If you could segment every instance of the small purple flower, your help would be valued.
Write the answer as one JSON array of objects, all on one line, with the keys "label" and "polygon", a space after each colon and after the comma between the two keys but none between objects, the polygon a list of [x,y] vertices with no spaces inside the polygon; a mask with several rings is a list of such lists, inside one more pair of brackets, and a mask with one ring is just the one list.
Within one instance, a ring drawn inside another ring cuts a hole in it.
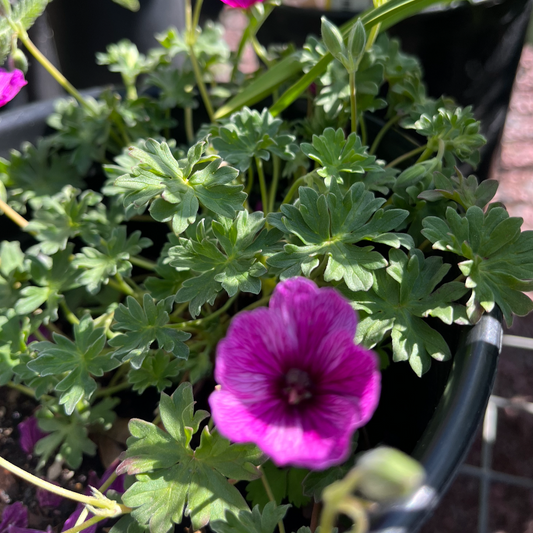
[{"label": "small purple flower", "polygon": [[32,454],[35,444],[48,434],[44,432],[38,427],[38,422],[35,416],[31,416],[18,425],[18,429],[20,433],[20,446],[25,453]]},{"label": "small purple flower", "polygon": [[23,72],[17,69],[10,71],[0,68],[0,106],[3,106],[13,99],[19,92],[22,87],[28,83],[24,78]]},{"label": "small purple flower", "polygon": [[0,533],[7,533],[14,527],[18,527],[23,528],[27,527],[28,521],[28,508],[21,503],[23,502],[16,502],[10,505],[7,505],[4,509],[0,523]]},{"label": "small purple flower", "polygon": [[227,336],[218,344],[215,377],[220,385],[209,398],[213,418],[220,433],[237,443],[253,442],[279,466],[290,465],[320,470],[347,460],[353,433],[370,419],[379,401],[381,377],[377,358],[374,353],[355,344],[356,314],[349,304],[333,288],[319,288],[311,281],[300,277],[290,279],[277,285],[268,308],[260,308],[237,315],[230,325]]}]

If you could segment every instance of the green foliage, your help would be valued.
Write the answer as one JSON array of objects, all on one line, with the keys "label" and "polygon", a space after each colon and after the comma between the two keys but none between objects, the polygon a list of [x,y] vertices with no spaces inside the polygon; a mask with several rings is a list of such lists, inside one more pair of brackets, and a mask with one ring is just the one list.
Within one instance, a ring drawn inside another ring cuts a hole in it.
[{"label": "green foliage", "polygon": [[466,179],[457,169],[457,176],[453,176],[449,177],[441,173],[435,173],[433,178],[435,187],[435,190],[426,190],[419,195],[419,198],[429,201],[435,201],[443,199],[451,200],[459,204],[465,211],[474,206],[484,208],[492,199],[496,193],[499,183],[495,180],[486,180],[479,183],[475,176],[468,176]]},{"label": "green foliage", "polygon": [[96,57],[98,65],[107,65],[110,71],[120,73],[126,87],[134,85],[138,76],[143,73],[149,72],[154,66],[153,62],[143,54],[140,54],[136,45],[126,38],[117,43],[108,45],[106,53],[97,52]]},{"label": "green foliage", "polygon": [[457,302],[468,290],[463,283],[455,281],[443,284],[436,288],[450,269],[450,264],[443,264],[442,258],[435,256],[425,258],[420,250],[412,249],[409,256],[400,250],[391,249],[389,253],[389,265],[386,269],[375,271],[372,289],[366,292],[346,293],[354,309],[364,313],[357,329],[356,342],[371,348],[391,334],[394,361],[408,361],[416,374],[420,376],[430,368],[431,358],[438,360],[448,359],[451,355],[450,349],[442,336],[422,319],[429,316],[436,317],[448,324],[465,316]]},{"label": "green foliage", "polygon": [[116,180],[115,185],[129,190],[124,197],[124,207],[143,205],[153,200],[150,211],[153,218],[161,222],[171,221],[174,232],[180,234],[195,221],[200,204],[218,215],[234,218],[236,212],[243,209],[243,203],[246,197],[242,190],[242,185],[232,185],[233,180],[237,177],[238,171],[228,166],[221,166],[221,159],[213,156],[204,156],[207,141],[200,141],[190,148],[185,159],[178,161],[174,158],[167,143],[159,143],[152,139],[145,142],[145,149],[132,147],[129,154],[140,161],[128,174],[120,177]]},{"label": "green foliage", "polygon": [[308,276],[318,267],[321,258],[327,259],[324,275],[324,281],[344,281],[352,291],[367,291],[373,285],[372,271],[385,267],[387,263],[384,257],[370,246],[361,246],[356,244],[366,241],[381,243],[396,247],[403,246],[409,249],[414,245],[409,235],[388,232],[398,226],[408,215],[407,211],[395,209],[379,209],[386,201],[380,198],[375,198],[374,194],[365,190],[364,183],[355,183],[344,196],[339,190],[335,180],[331,180],[331,192],[325,195],[320,195],[312,188],[300,187],[299,206],[281,205],[281,213],[269,214],[268,222],[283,232],[299,239],[295,245],[291,242],[285,245],[283,251],[275,254],[266,260],[268,264],[281,270],[281,279],[301,274]]},{"label": "green foliage", "polygon": [[27,315],[33,312],[46,303],[46,311],[38,317],[46,323],[50,320],[55,321],[58,317],[57,312],[59,303],[64,297],[62,292],[78,287],[77,275],[71,257],[73,245],[69,244],[65,249],[56,253],[52,256],[47,256],[43,254],[28,255],[30,265],[30,272],[32,280],[36,285],[26,285],[20,290],[18,299],[14,306],[16,313],[20,315]]},{"label": "green foliage", "polygon": [[464,218],[450,207],[446,210],[446,220],[435,217],[426,217],[422,234],[433,243],[433,248],[452,252],[465,258],[458,266],[466,279],[466,286],[473,291],[467,305],[467,312],[471,321],[476,322],[483,311],[491,311],[496,303],[503,312],[507,324],[511,326],[513,313],[521,317],[533,310],[533,303],[522,291],[533,290],[533,231],[519,232],[524,219],[510,216],[504,208],[491,205],[485,213],[480,207],[473,206],[468,209]]},{"label": "green foliage", "polygon": [[110,277],[118,275],[129,276],[132,268],[129,258],[137,254],[143,249],[151,245],[150,239],[141,237],[141,231],[135,231],[128,238],[126,226],[114,227],[109,238],[96,247],[83,247],[80,253],[76,254],[73,263],[75,267],[82,270],[77,279],[78,283],[86,287],[87,291],[92,294],[99,292],[102,283],[107,283]]},{"label": "green foliage", "polygon": [[0,312],[13,307],[18,299],[20,285],[29,278],[29,263],[20,247],[20,243],[16,241],[11,242],[3,240],[0,244]]},{"label": "green foliage", "polygon": [[10,204],[20,212],[24,213],[26,209],[26,202],[30,201],[34,209],[40,207],[44,198],[58,194],[67,184],[78,188],[84,183],[78,172],[71,162],[68,154],[59,154],[50,139],[40,139],[35,146],[26,142],[22,144],[21,151],[11,150],[10,161],[0,158],[0,179],[10,190]]},{"label": "green foliage", "polygon": [[261,512],[257,504],[252,511],[246,510],[239,511],[238,515],[227,509],[224,520],[216,520],[211,523],[211,528],[218,533],[274,533],[278,523],[283,519],[290,505],[277,506],[273,501],[266,504]]},{"label": "green foliage", "polygon": [[116,416],[113,410],[118,403],[117,399],[106,398],[97,404],[90,406],[86,403],[83,410],[76,411],[73,416],[66,416],[62,409],[55,403],[48,404],[36,412],[39,428],[49,434],[37,442],[33,453],[40,457],[38,468],[43,467],[56,451],[56,459],[63,459],[70,468],[77,469],[81,465],[83,454],[96,455],[96,445],[88,436],[90,429],[109,430]]},{"label": "green foliage", "polygon": [[88,189],[80,194],[79,190],[66,186],[61,192],[51,197],[43,197],[40,208],[35,211],[32,219],[24,230],[32,233],[40,243],[39,248],[43,253],[49,255],[65,249],[69,240],[79,235],[87,242],[93,241],[99,237],[108,222],[106,217],[104,205],[100,203],[102,196]]},{"label": "green foliage", "polygon": [[212,306],[218,293],[224,289],[231,298],[239,291],[258,294],[261,289],[261,282],[259,278],[268,271],[259,260],[260,255],[266,253],[279,234],[270,234],[263,230],[265,220],[261,212],[248,213],[242,210],[237,216],[235,221],[221,216],[220,221],[213,221],[210,227],[206,227],[203,220],[196,226],[196,239],[180,239],[180,245],[169,249],[170,265],[180,270],[190,270],[201,275],[185,280],[176,296],[176,302],[189,302],[189,311],[194,318],[199,315],[201,307],[207,302]]},{"label": "green foliage", "polygon": [[[343,178],[346,174],[363,174],[367,172],[383,172],[383,167],[376,162],[376,157],[368,155],[366,148],[362,146],[360,138],[353,132],[346,138],[342,129],[326,128],[321,136],[313,135],[312,144],[302,143],[300,147],[303,153],[323,167],[316,172],[325,179],[326,186],[330,186],[331,179],[336,179],[338,183],[344,183]],[[350,176],[347,180],[347,189],[353,180]]]},{"label": "green foliage", "polygon": [[137,481],[123,494],[123,502],[134,509],[131,515],[142,525],[149,525],[151,532],[164,533],[171,530],[174,523],[180,524],[186,508],[195,530],[205,526],[212,520],[223,519],[227,510],[237,513],[247,508],[246,504],[239,491],[225,479],[251,480],[260,476],[257,466],[264,460],[257,447],[250,445],[232,445],[216,432],[211,433],[206,426],[202,431],[199,445],[194,451],[190,446],[191,439],[198,430],[202,421],[209,415],[204,411],[195,412],[191,383],[183,383],[170,397],[162,393],[160,404],[160,413],[166,432],[150,423],[135,419],[131,420],[129,425],[131,436],[124,460],[119,466],[116,472],[136,475]]},{"label": "green foliage", "polygon": [[140,9],[140,5],[139,0],[113,0],[115,3],[129,10],[134,12],[139,10]]},{"label": "green foliage", "polygon": [[295,136],[279,132],[282,124],[282,119],[273,118],[266,108],[261,113],[246,107],[240,111],[234,114],[221,126],[213,128],[212,144],[222,158],[229,163],[236,166],[241,172],[245,172],[250,166],[255,157],[269,161],[271,153],[285,160],[294,159],[296,147],[293,143]]},{"label": "green foliage", "polygon": [[26,31],[32,26],[35,21],[44,11],[46,7],[51,0],[19,0],[13,5],[11,19],[17,26],[21,26]]},{"label": "green foliage", "polygon": [[172,109],[176,107],[183,107],[196,108],[198,104],[195,98],[195,85],[194,74],[191,72],[184,72],[176,69],[171,66],[165,65],[160,67],[149,75],[146,84],[161,89],[161,94],[159,98],[159,105],[164,109]]},{"label": "green foliage", "polygon": [[116,321],[115,329],[127,332],[115,336],[109,341],[109,345],[118,349],[113,353],[114,357],[121,358],[123,362],[129,361],[134,369],[139,369],[150,349],[153,342],[157,341],[160,348],[171,353],[176,357],[186,359],[189,353],[189,349],[184,343],[191,335],[185,332],[168,327],[169,315],[166,308],[171,307],[172,297],[167,300],[162,300],[156,305],[150,295],[144,294],[142,307],[133,297],[127,297],[126,306],[121,303],[113,315]]},{"label": "green foliage", "polygon": [[[296,507],[300,507],[309,503],[310,499],[302,494],[302,483],[309,470],[298,468],[285,468],[281,469],[276,467],[270,461],[261,466],[264,474],[272,490],[277,506],[285,499]],[[262,511],[269,502],[269,498],[265,490],[264,483],[260,479],[249,482],[247,486],[247,499],[254,506],[258,506]]]},{"label": "green foliage", "polygon": [[128,380],[131,384],[133,390],[141,394],[149,387],[156,387],[159,392],[172,385],[172,379],[180,374],[184,368],[184,361],[175,358],[166,353],[162,350],[158,350],[154,352],[152,351],[145,357],[141,365],[138,369],[132,368],[128,375]]},{"label": "green foliage", "polygon": [[102,376],[104,372],[114,369],[121,363],[109,353],[104,351],[105,341],[105,333],[103,328],[95,328],[93,320],[85,314],[79,324],[74,326],[74,341],[56,333],[52,334],[54,342],[44,341],[32,344],[32,349],[37,352],[37,358],[27,364],[28,368],[42,376],[62,376],[61,381],[54,386],[56,391],[60,392],[60,405],[64,405],[65,411],[68,415],[72,414],[78,402],[85,398],[89,400],[96,390],[97,386],[93,376]]}]

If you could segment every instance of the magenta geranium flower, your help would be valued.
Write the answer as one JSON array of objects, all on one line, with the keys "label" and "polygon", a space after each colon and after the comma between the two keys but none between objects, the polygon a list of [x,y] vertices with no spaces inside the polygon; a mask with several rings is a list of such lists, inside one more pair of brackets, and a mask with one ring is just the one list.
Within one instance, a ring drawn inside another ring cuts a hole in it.
[{"label": "magenta geranium flower", "polygon": [[354,343],[356,316],[350,305],[333,288],[319,288],[311,281],[304,278],[293,278],[277,285],[268,308],[260,308],[237,315],[230,325],[227,336],[218,344],[215,377],[220,386],[208,398],[219,433],[238,443],[253,442],[271,458],[278,466],[289,465],[320,470],[344,461],[349,456],[352,434],[370,419],[378,403],[381,379],[377,358],[374,353]]},{"label": "magenta geranium flower", "polygon": [[12,71],[7,71],[1,68],[0,69],[0,106],[4,105],[13,99],[19,92],[22,87],[27,84],[22,71],[15,69]]},{"label": "magenta geranium flower", "polygon": [[222,0],[222,2],[223,2],[231,7],[235,8],[246,9],[253,5],[253,4],[262,2],[265,0]]}]

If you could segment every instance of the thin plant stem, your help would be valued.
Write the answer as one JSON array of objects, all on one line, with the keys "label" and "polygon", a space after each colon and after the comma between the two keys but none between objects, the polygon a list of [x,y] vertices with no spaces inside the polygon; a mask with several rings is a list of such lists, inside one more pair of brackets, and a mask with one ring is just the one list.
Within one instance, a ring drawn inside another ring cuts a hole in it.
[{"label": "thin plant stem", "polygon": [[317,172],[314,170],[309,173],[297,179],[292,185],[282,202],[282,205],[290,202],[292,198],[300,186],[301,184],[305,183],[306,179]]},{"label": "thin plant stem", "polygon": [[350,99],[351,113],[351,133],[357,132],[357,114],[356,95],[355,72],[350,72],[349,75]]},{"label": "thin plant stem", "polygon": [[4,468],[13,474],[38,487],[60,496],[76,501],[80,503],[90,505],[96,508],[105,509],[111,511],[120,509],[123,512],[130,512],[130,508],[108,499],[101,499],[77,493],[60,487],[38,477],[14,465],[0,456],[0,466]]},{"label": "thin plant stem", "polygon": [[41,341],[48,341],[48,339],[41,333],[39,329],[38,329],[32,332],[34,333],[31,333]]},{"label": "thin plant stem", "polygon": [[242,34],[234,59],[232,72],[230,80],[233,82],[237,74],[240,61],[247,42],[250,36],[251,26],[249,23]]},{"label": "thin plant stem", "polygon": [[264,296],[260,299],[250,304],[241,310],[241,312],[251,310],[261,306],[268,303],[271,297],[270,293],[269,295]]},{"label": "thin plant stem", "polygon": [[[260,470],[261,474],[261,479],[266,492],[268,497],[270,501],[276,503],[276,501],[271,488],[269,484],[266,476],[264,471],[260,465],[258,468]],[[281,519],[278,523],[279,533],[285,533],[285,530],[284,525],[282,520]]]},{"label": "thin plant stem", "polygon": [[263,210],[265,218],[269,212],[268,209],[269,209],[268,196],[265,178],[263,169],[262,160],[256,156],[255,161],[260,185],[261,195],[261,199],[263,206]]},{"label": "thin plant stem", "polygon": [[202,7],[203,3],[203,0],[196,0],[195,7],[192,20],[192,24],[191,31],[195,31],[195,30],[199,25],[199,20]]},{"label": "thin plant stem", "polygon": [[420,163],[427,160],[432,155],[434,151],[432,148],[426,147],[425,148],[425,149],[421,155],[416,162],[416,163]]},{"label": "thin plant stem", "polygon": [[426,146],[425,145],[416,148],[398,157],[386,165],[385,168],[389,168],[394,167],[404,161],[409,159],[414,156],[426,150]]},{"label": "thin plant stem", "polygon": [[130,387],[130,383],[127,381],[111,387],[109,386],[99,390],[94,394],[94,398],[106,397],[111,396],[116,393],[126,389]]},{"label": "thin plant stem", "polygon": [[85,529],[104,520],[109,517],[101,516],[95,516],[93,517],[87,521],[73,527],[63,532],[66,533],[77,533],[84,530]]},{"label": "thin plant stem", "polygon": [[15,26],[19,38],[26,48],[35,58],[61,86],[83,106],[87,109],[92,111],[91,107],[84,98],[57,69],[39,50],[30,39],[27,33],[23,28]]},{"label": "thin plant stem", "polygon": [[70,324],[74,325],[78,325],[80,322],[78,318],[71,310],[66,302],[67,301],[63,298],[62,298],[59,303],[62,310],[65,315],[66,318]]},{"label": "thin plant stem", "polygon": [[230,298],[228,300],[224,305],[206,317],[200,319],[192,320],[184,322],[170,324],[166,327],[179,328],[195,327],[202,325],[221,315],[228,309],[238,296],[239,292],[238,292]]},{"label": "thin plant stem", "polygon": [[269,68],[272,66],[272,61],[268,57],[267,53],[264,47],[260,44],[255,35],[252,35],[250,39],[252,45],[256,54],[261,61]]},{"label": "thin plant stem", "polygon": [[[121,291],[128,295],[132,296],[136,295],[134,291],[130,286],[126,284],[122,276],[118,273],[116,274],[115,275],[115,283],[117,284]],[[113,280],[109,280],[110,282]]]},{"label": "thin plant stem", "polygon": [[369,151],[369,155],[374,155],[378,147],[384,136],[390,128],[398,122],[403,117],[399,114],[388,120],[378,133],[375,138]]},{"label": "thin plant stem", "polygon": [[214,113],[213,107],[211,103],[210,98],[205,85],[202,78],[202,73],[193,49],[193,45],[189,45],[189,55],[193,69],[196,80],[197,85],[201,95],[208,114],[209,118],[212,123],[216,123],[216,119]]},{"label": "thin plant stem", "polygon": [[25,228],[29,223],[26,219],[19,214],[0,198],[0,211],[1,211],[16,224],[21,228]]},{"label": "thin plant stem", "polygon": [[147,270],[155,271],[157,266],[157,263],[155,262],[139,256],[130,256],[129,261],[134,265],[143,268]]},{"label": "thin plant stem", "polygon": [[271,186],[270,190],[269,207],[269,212],[274,212],[275,199],[277,191],[279,181],[280,173],[280,158],[274,154],[273,159],[273,177]]},{"label": "thin plant stem", "polygon": [[367,131],[366,124],[363,113],[361,113],[359,123],[360,123],[361,137],[361,141],[363,146],[367,146]]},{"label": "thin plant stem", "polygon": [[118,383],[125,373],[129,370],[130,366],[128,363],[123,363],[125,364],[121,365],[112,377],[108,385],[108,388],[113,387]]},{"label": "thin plant stem", "polygon": [[317,501],[315,501],[313,505],[310,525],[311,533],[315,533],[316,528],[317,528],[320,515],[320,513],[322,506],[321,502]]},{"label": "thin plant stem", "polygon": [[191,107],[184,107],[184,116],[185,130],[186,136],[188,143],[192,145],[194,141],[193,117],[193,111]]},{"label": "thin plant stem", "polygon": [[252,165],[251,164],[248,170],[248,179],[245,191],[244,192],[248,195],[249,195],[253,185],[254,181],[254,174]]}]

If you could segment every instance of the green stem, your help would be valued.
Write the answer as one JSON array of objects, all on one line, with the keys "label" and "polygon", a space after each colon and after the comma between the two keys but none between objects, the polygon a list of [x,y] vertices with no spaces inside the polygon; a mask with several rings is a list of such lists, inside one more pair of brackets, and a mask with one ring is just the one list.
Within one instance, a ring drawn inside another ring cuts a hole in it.
[{"label": "green stem", "polygon": [[240,311],[240,312],[247,311],[254,309],[268,303],[271,297],[271,294],[264,296],[260,299],[247,306]]},{"label": "green stem", "polygon": [[233,82],[237,74],[240,61],[247,42],[250,36],[251,24],[248,24],[242,34],[234,59],[232,72],[231,77],[231,81]]},{"label": "green stem", "polygon": [[15,383],[10,381],[6,383],[6,386],[10,388],[18,391],[30,397],[35,398],[36,396],[34,390],[21,384]]},{"label": "green stem", "polygon": [[246,188],[244,192],[248,195],[249,195],[254,183],[254,174],[252,165],[251,164],[248,170],[248,180]]},{"label": "green stem", "polygon": [[380,143],[384,136],[390,128],[398,122],[403,117],[398,114],[385,123],[385,124],[378,133],[374,140],[368,154],[373,155],[376,151]]},{"label": "green stem", "polygon": [[398,157],[386,165],[385,168],[389,168],[394,167],[404,161],[422,152],[427,149],[426,146],[420,146]]},{"label": "green stem", "polygon": [[130,508],[108,499],[100,499],[84,495],[65,489],[37,477],[14,465],[0,456],[0,466],[4,468],[13,474],[20,477],[29,483],[60,496],[76,501],[80,503],[90,505],[96,508],[105,509],[111,511],[129,512]]},{"label": "green stem", "polygon": [[[276,501],[271,488],[269,484],[264,471],[260,465],[258,468],[262,474],[261,477],[262,482],[268,497],[270,501],[276,503]],[[284,525],[282,520],[281,519],[278,523],[279,533],[285,533],[285,530]]]},{"label": "green stem", "polygon": [[425,148],[422,154],[418,159],[416,162],[416,163],[420,163],[427,160],[432,155],[434,151],[433,149],[429,147],[425,147]]},{"label": "green stem", "polygon": [[361,141],[363,146],[367,146],[367,131],[366,124],[363,113],[361,113],[359,123],[360,123],[361,137]]},{"label": "green stem", "polygon": [[227,300],[225,304],[217,310],[209,315],[203,318],[179,323],[170,324],[166,327],[179,328],[195,327],[204,324],[223,314],[231,305],[235,300],[239,294],[238,292]]},{"label": "green stem", "polygon": [[255,160],[260,185],[261,195],[261,199],[263,206],[263,210],[265,218],[269,211],[268,195],[267,191],[265,178],[263,169],[262,160],[256,155]]},{"label": "green stem", "polygon": [[[131,287],[125,283],[125,282],[122,276],[118,273],[116,274],[115,275],[115,282],[116,284],[122,292],[128,295],[133,296],[135,295],[135,293]],[[110,284],[112,280],[109,280]]]},{"label": "green stem", "polygon": [[155,262],[139,256],[130,256],[129,261],[134,265],[143,268],[147,270],[155,271],[157,266],[157,263]]},{"label": "green stem", "polygon": [[273,177],[271,186],[270,191],[269,208],[269,212],[274,212],[275,199],[277,191],[279,181],[280,171],[280,159],[277,155],[273,155]]},{"label": "green stem", "polygon": [[193,116],[193,111],[191,107],[184,107],[185,128],[186,136],[188,144],[192,145],[194,143],[194,139]]},{"label": "green stem", "polygon": [[93,517],[87,521],[73,527],[65,531],[64,533],[77,533],[84,530],[85,529],[104,520],[109,517],[103,516],[95,516]]},{"label": "green stem", "polygon": [[272,61],[268,57],[267,53],[264,47],[260,44],[254,34],[250,38],[251,43],[258,58],[269,68],[272,66]]},{"label": "green stem", "polygon": [[132,385],[127,381],[114,386],[109,386],[105,388],[100,389],[94,394],[94,398],[107,397],[126,389]]},{"label": "green stem", "polygon": [[208,93],[202,78],[202,73],[195,55],[192,44],[189,48],[189,55],[193,69],[196,81],[198,87],[208,114],[209,118],[212,123],[216,123],[214,112]]},{"label": "green stem", "polygon": [[84,98],[56,68],[39,50],[30,39],[26,31],[21,27],[14,26],[19,38],[26,48],[59,84],[62,87],[82,105],[87,109],[92,110],[90,106]]},{"label": "green stem", "polygon": [[297,179],[292,185],[282,202],[282,205],[290,202],[292,198],[298,189],[301,184],[305,183],[308,178],[316,174],[316,170],[314,170]]},{"label": "green stem", "polygon": [[316,268],[312,273],[310,277],[310,279],[314,280],[316,279],[323,274],[326,268],[329,259],[329,255],[327,254],[326,253],[320,261]]},{"label": "green stem", "polygon": [[39,329],[37,329],[31,333],[41,341],[48,341],[48,339],[41,333]]},{"label": "green stem", "polygon": [[129,369],[130,367],[131,366],[127,363],[123,363],[118,369],[112,377],[108,385],[108,389],[110,387],[114,387],[117,383]]},{"label": "green stem", "polygon": [[350,72],[349,75],[350,99],[351,111],[351,129],[352,133],[357,132],[357,114],[356,95],[355,72]]},{"label": "green stem", "polygon": [[74,325],[78,325],[80,322],[77,316],[72,312],[68,306],[63,296],[59,303],[66,318],[70,324]]},{"label": "green stem", "polygon": [[195,31],[199,26],[199,20],[202,7],[203,3],[203,0],[196,0],[196,1],[192,22],[192,26],[191,31]]}]

